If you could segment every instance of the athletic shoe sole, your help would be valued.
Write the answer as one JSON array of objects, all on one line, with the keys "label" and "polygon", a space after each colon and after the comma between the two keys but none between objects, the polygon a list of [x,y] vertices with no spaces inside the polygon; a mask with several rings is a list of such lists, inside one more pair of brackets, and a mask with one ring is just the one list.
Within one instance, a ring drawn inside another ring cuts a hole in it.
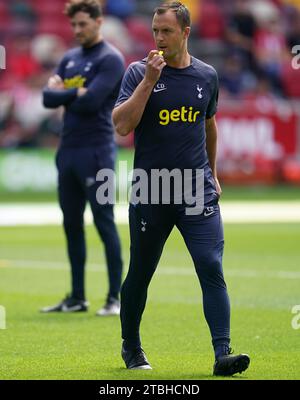
[{"label": "athletic shoe sole", "polygon": [[149,365],[140,365],[142,366],[133,367],[131,368],[127,368],[130,370],[152,370],[152,367]]},{"label": "athletic shoe sole", "polygon": [[214,373],[215,376],[231,376],[237,373],[241,373],[240,374],[248,368],[250,363],[250,359],[249,356],[245,355],[241,355],[240,358],[239,358],[232,363],[233,364],[229,366],[226,372],[224,372]]}]

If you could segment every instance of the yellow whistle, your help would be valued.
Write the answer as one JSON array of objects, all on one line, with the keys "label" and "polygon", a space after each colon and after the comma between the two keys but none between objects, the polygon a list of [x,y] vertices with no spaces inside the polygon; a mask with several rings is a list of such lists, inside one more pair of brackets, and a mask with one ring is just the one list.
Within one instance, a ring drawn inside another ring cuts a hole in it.
[{"label": "yellow whistle", "polygon": [[162,56],[164,53],[164,51],[159,51],[159,55]]}]

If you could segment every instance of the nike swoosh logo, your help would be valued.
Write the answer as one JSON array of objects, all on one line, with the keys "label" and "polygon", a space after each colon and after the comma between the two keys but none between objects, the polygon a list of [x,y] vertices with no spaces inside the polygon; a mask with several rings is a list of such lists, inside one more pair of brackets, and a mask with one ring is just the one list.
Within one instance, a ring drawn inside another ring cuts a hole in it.
[{"label": "nike swoosh logo", "polygon": [[213,214],[214,212],[214,210],[210,212],[205,211],[204,214],[205,217],[207,217]]},{"label": "nike swoosh logo", "polygon": [[158,88],[154,88],[154,93],[157,93],[162,91],[167,90],[167,88],[163,88],[159,89]]}]

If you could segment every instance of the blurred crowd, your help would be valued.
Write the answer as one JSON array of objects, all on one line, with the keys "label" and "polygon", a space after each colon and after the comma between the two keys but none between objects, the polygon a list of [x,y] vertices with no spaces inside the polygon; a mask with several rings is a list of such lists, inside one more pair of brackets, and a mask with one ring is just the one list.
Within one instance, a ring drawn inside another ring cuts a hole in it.
[{"label": "blurred crowd", "polygon": [[[191,10],[193,23],[190,44],[190,50],[193,55],[213,65],[219,73],[221,104],[229,100],[239,100],[260,99],[271,102],[277,99],[300,99],[300,71],[291,67],[294,46],[300,45],[300,0],[184,0]],[[61,126],[61,110],[51,111],[44,109],[41,102],[41,90],[65,51],[75,45],[72,32],[67,19],[63,13],[65,0],[42,1],[38,0],[0,0],[0,44],[6,47],[6,70],[0,70],[0,147],[7,148],[42,146],[56,146]],[[104,37],[119,48],[125,56],[127,64],[137,59],[144,58],[154,46],[151,30],[152,10],[162,2],[158,0],[102,0],[106,18],[103,28]]]}]

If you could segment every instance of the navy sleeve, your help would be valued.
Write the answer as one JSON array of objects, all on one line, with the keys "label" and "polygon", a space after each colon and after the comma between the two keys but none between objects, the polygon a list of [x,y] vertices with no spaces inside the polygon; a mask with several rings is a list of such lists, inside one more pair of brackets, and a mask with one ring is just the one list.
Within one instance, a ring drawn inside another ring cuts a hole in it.
[{"label": "navy sleeve", "polygon": [[47,108],[56,108],[61,106],[65,106],[67,105],[75,99],[77,95],[77,89],[75,88],[70,89],[66,90],[58,90],[50,89],[46,87],[43,91],[43,105]]},{"label": "navy sleeve", "polygon": [[211,97],[207,110],[206,114],[206,118],[209,119],[213,117],[216,114],[218,106],[219,88],[218,76],[215,70],[214,71],[214,75],[212,85],[212,93]]},{"label": "navy sleeve", "polygon": [[56,74],[60,76],[63,81],[64,79],[64,75],[65,67],[67,64],[67,60],[68,62],[67,56],[64,56],[64,57],[60,63],[59,64],[55,72]]},{"label": "navy sleeve", "polygon": [[[43,105],[47,108],[56,108],[61,106],[65,106],[76,98],[77,94],[77,89],[60,90],[50,89],[46,86],[43,91]],[[65,56],[60,63],[55,73],[59,75],[64,80],[64,74],[65,66],[68,60],[66,56]]]},{"label": "navy sleeve", "polygon": [[99,64],[98,71],[95,79],[87,86],[88,90],[86,94],[73,101],[68,108],[68,111],[76,112],[81,114],[90,113],[94,113],[98,111],[106,100],[119,85],[123,76],[125,68],[123,60],[118,56],[111,57],[108,57]]},{"label": "navy sleeve", "polygon": [[127,70],[123,78],[119,95],[116,103],[115,106],[116,107],[124,102],[129,99],[132,95],[136,88],[139,84],[142,78],[138,79],[134,71],[134,69],[133,65],[130,65]]}]

